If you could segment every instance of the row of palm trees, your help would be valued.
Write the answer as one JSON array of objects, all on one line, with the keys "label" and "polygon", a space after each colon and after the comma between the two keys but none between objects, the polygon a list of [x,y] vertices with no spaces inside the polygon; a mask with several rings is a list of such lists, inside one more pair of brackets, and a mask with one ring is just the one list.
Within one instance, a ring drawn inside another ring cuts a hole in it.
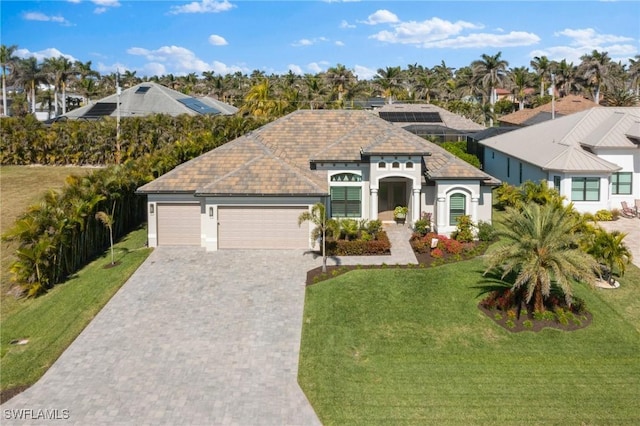
[{"label": "row of palm trees", "polygon": [[[53,103],[55,114],[67,112],[66,91],[81,95],[85,102],[114,93],[118,77],[121,87],[127,88],[144,81],[154,81],[176,90],[197,96],[212,96],[239,107],[248,104],[245,109],[257,115],[276,115],[300,108],[329,108],[355,106],[354,101],[375,97],[384,97],[388,103],[395,100],[431,102],[445,105],[450,102],[464,100],[479,100],[482,105],[489,105],[492,112],[497,99],[496,88],[509,90],[521,108],[534,102],[533,88],[538,96],[544,96],[551,86],[558,95],[579,94],[592,98],[598,104],[605,94],[608,104],[633,104],[640,93],[640,54],[630,60],[628,65],[613,61],[607,53],[595,50],[583,56],[577,65],[564,60],[554,61],[545,56],[535,57],[530,63],[531,68],[522,66],[511,68],[500,52],[493,55],[483,54],[469,65],[457,69],[447,66],[444,60],[431,68],[415,63],[406,67],[390,66],[378,69],[376,75],[370,80],[360,79],[342,63],[316,74],[297,75],[291,71],[283,75],[269,74],[256,69],[249,75],[237,72],[223,76],[212,71],[176,76],[172,74],[140,78],[135,71],[126,70],[119,77],[114,73],[103,75],[92,69],[92,62],[71,61],[65,57],[49,58],[40,63],[33,57],[23,59],[16,57],[17,46],[1,45],[0,50],[0,63],[2,67],[3,100],[6,104],[5,92],[7,85],[22,89],[29,101],[31,113],[35,111],[38,102]],[[41,84],[47,85],[52,89],[41,89]]]}]

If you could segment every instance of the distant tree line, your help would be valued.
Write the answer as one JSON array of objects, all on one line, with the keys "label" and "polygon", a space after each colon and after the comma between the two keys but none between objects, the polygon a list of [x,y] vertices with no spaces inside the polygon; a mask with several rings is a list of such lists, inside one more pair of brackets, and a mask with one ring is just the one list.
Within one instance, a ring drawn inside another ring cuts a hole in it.
[{"label": "distant tree line", "polygon": [[[530,61],[530,67],[510,67],[500,51],[494,55],[484,54],[470,64],[457,69],[447,66],[444,61],[430,68],[416,63],[405,66],[387,66],[378,70],[371,80],[359,79],[352,70],[339,63],[320,73],[299,75],[290,71],[283,75],[269,74],[257,69],[248,75],[241,72],[223,75],[210,71],[177,76],[172,74],[140,78],[135,71],[125,70],[120,76],[120,87],[127,88],[144,81],[152,81],[193,96],[211,96],[256,115],[280,116],[297,109],[336,108],[355,107],[356,101],[379,96],[390,102],[397,101],[434,103],[483,123],[494,119],[495,89],[505,89],[511,93],[518,108],[535,105],[538,97],[545,97],[550,87],[560,96],[571,94],[581,95],[606,105],[628,106],[636,103],[640,94],[640,55],[630,58],[627,64],[613,61],[607,52],[594,51],[582,56],[578,65],[565,60],[555,61],[545,56],[535,57]],[[69,104],[68,92],[82,96],[84,103],[115,93],[117,75],[113,73],[103,75],[92,69],[92,62],[71,61],[65,57],[49,58],[39,62],[33,57],[24,59],[16,57],[17,46],[1,45],[0,50],[0,63],[2,67],[3,91],[7,85],[20,90],[12,95],[14,115],[23,115],[36,111],[36,104],[45,105],[57,115],[77,105]],[[479,102],[485,110],[465,111],[468,107],[459,103]],[[48,89],[40,89],[42,83]]]}]

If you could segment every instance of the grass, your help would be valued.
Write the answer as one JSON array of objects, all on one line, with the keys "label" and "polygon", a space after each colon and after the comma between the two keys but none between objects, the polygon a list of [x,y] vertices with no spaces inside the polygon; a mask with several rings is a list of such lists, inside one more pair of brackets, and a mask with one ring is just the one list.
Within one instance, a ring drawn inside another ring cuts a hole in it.
[{"label": "grass", "polygon": [[430,424],[640,424],[640,334],[638,327],[639,269],[631,265],[621,283],[621,292],[577,286],[574,292],[585,300],[595,319],[587,329],[571,332],[548,329],[539,332],[510,333],[497,325],[477,308],[478,285],[482,282],[483,261],[477,259],[424,270],[360,270],[308,287],[306,294],[299,374],[299,382],[324,425]]},{"label": "grass", "polygon": [[[146,248],[147,231],[143,228],[131,233],[115,245],[116,261],[120,263],[115,267],[105,268],[111,261],[109,251],[88,265],[66,282],[55,287],[44,296],[34,299],[18,301],[16,309],[7,314],[3,313],[0,343],[0,359],[2,366],[2,374],[0,378],[0,389],[4,391],[10,388],[30,385],[37,381],[71,343],[149,255],[150,249]],[[27,345],[13,345],[9,343],[17,339],[29,339]]]},{"label": "grass", "polygon": [[[0,218],[0,234],[11,228],[18,216],[25,212],[27,207],[37,202],[47,189],[61,189],[70,174],[89,174],[94,169],[83,167],[26,166],[1,166],[0,171],[0,204],[2,211]],[[17,247],[16,243],[0,242],[0,292],[4,296],[10,287],[10,281],[9,267],[14,259],[14,253]]]}]

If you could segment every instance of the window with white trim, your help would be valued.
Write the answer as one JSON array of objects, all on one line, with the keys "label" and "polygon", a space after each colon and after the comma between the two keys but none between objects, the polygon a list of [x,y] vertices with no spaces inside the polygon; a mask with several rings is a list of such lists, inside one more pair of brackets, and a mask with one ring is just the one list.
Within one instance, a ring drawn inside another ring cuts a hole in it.
[{"label": "window with white trim", "polygon": [[466,214],[466,196],[461,193],[455,193],[450,196],[449,201],[449,210],[450,226],[457,226],[457,218]]},{"label": "window with white trim", "polygon": [[331,217],[361,217],[362,186],[333,186],[330,188],[331,204]]}]

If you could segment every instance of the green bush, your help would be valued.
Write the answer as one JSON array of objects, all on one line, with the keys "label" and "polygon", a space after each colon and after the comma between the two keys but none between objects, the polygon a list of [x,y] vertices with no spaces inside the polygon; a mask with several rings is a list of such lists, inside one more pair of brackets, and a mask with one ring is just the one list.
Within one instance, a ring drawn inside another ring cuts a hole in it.
[{"label": "green bush", "polygon": [[483,221],[479,221],[477,225],[478,231],[477,235],[479,240],[486,242],[494,241],[496,237],[496,232],[495,228],[491,223]]},{"label": "green bush", "polygon": [[464,215],[457,218],[457,229],[452,233],[452,238],[460,242],[470,242],[474,240],[473,229],[474,225],[472,221],[470,216]]},{"label": "green bush", "polygon": [[604,209],[597,211],[594,216],[595,221],[612,221],[613,219],[613,214],[611,211]]},{"label": "green bush", "polygon": [[333,240],[327,241],[326,248],[328,256],[346,256],[369,255],[384,255],[390,253],[391,244],[385,231],[379,231],[375,240],[365,241],[361,239],[355,240]]}]

